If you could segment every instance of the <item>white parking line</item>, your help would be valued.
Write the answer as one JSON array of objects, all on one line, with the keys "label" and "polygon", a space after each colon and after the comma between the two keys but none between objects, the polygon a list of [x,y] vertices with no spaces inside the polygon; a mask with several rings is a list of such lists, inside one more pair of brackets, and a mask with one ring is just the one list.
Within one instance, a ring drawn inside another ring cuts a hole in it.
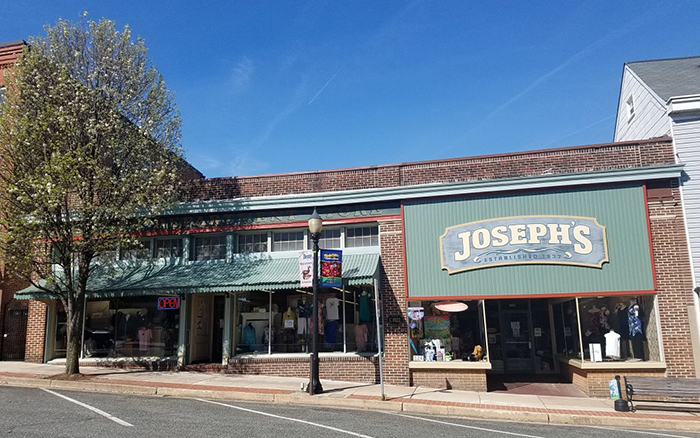
[{"label": "white parking line", "polygon": [[39,388],[42,390],[49,393],[64,399],[81,406],[96,413],[105,417],[121,425],[126,426],[133,427],[133,425],[95,407],[86,404],[63,395],[50,390],[43,388]]},{"label": "white parking line", "polygon": [[546,438],[544,437],[524,434],[493,429],[479,427],[475,426],[471,426],[443,421],[428,419],[429,418],[418,417],[402,414],[389,413],[390,415],[394,415],[408,418],[418,420],[448,425],[470,429],[490,432],[529,438]]},{"label": "white parking line", "polygon": [[223,403],[202,399],[197,399],[199,401],[228,407],[239,410],[247,412],[254,413],[270,417],[301,423],[318,427],[358,437],[365,438],[373,438],[373,437],[346,430],[341,429],[321,424],[289,417],[280,416],[264,412],[240,407]]},{"label": "white parking line", "polygon": [[608,428],[600,426],[579,426],[582,427],[586,427],[607,430],[611,431],[613,430],[628,433],[648,434],[649,435],[669,437],[678,438],[694,438],[689,436],[671,434],[659,432],[655,432],[643,431],[624,429],[614,428]]}]

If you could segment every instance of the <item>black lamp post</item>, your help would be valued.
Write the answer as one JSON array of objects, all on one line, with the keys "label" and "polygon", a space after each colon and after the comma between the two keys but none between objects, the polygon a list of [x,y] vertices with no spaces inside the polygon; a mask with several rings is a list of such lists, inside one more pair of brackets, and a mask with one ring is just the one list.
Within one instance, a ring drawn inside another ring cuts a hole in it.
[{"label": "black lamp post", "polygon": [[318,339],[318,326],[319,322],[318,313],[319,275],[318,271],[319,267],[318,260],[319,247],[318,245],[322,227],[322,219],[315,209],[308,220],[309,233],[313,243],[313,274],[312,281],[313,285],[312,326],[312,352],[311,359],[310,380],[308,390],[310,395],[319,394],[324,392],[319,377]]}]

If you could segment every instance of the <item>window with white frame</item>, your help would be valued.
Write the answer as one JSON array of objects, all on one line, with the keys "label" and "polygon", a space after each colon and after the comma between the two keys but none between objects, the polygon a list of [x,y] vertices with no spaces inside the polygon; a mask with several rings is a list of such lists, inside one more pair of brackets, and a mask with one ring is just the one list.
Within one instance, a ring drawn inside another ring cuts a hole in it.
[{"label": "window with white frame", "polygon": [[630,95],[626,102],[628,117],[628,122],[632,120],[634,116],[635,113],[634,102],[633,96]]},{"label": "window with white frame", "polygon": [[341,229],[330,229],[328,230],[322,230],[321,235],[319,241],[319,247],[323,249],[336,249],[341,248]]},{"label": "window with white frame", "polygon": [[196,237],[194,241],[194,260],[198,261],[205,260],[221,260],[226,258],[226,253],[227,241],[226,236],[214,236],[212,237]]},{"label": "window with white frame", "polygon": [[183,242],[181,238],[170,238],[166,239],[155,239],[155,247],[154,258],[179,258],[183,256]]},{"label": "window with white frame", "polygon": [[126,247],[122,247],[121,256],[121,260],[127,260],[146,259],[150,257],[151,251],[150,240],[139,240],[135,245]]},{"label": "window with white frame", "polygon": [[279,232],[273,233],[272,246],[272,251],[285,251],[304,250],[304,235],[303,231],[295,231],[293,232]]},{"label": "window with white frame", "polygon": [[237,236],[237,253],[244,253],[267,252],[267,233],[258,233],[256,234],[241,234]]},{"label": "window with white frame", "polygon": [[349,248],[354,247],[358,247],[379,246],[379,235],[378,226],[366,226],[368,227],[346,228],[345,247]]}]

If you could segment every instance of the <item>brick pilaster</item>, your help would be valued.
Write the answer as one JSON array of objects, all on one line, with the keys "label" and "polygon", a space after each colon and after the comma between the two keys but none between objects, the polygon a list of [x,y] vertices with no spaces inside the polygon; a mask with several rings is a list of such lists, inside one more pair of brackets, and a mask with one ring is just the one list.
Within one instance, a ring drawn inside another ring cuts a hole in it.
[{"label": "brick pilaster", "polygon": [[27,323],[27,329],[25,353],[25,361],[30,362],[42,363],[44,359],[44,351],[47,315],[47,305],[37,300],[30,300]]}]

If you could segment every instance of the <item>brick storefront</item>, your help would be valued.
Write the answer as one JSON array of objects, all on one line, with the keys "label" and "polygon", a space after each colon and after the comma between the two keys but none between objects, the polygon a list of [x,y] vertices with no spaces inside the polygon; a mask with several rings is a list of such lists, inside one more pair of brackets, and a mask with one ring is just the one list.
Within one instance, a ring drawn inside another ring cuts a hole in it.
[{"label": "brick storefront", "polygon": [[[303,196],[324,192],[330,197],[335,193],[349,190],[403,188],[432,184],[437,188],[456,183],[503,182],[504,186],[516,179],[539,178],[572,175],[584,178],[604,172],[668,167],[675,164],[671,139],[661,138],[647,141],[597,145],[497,155],[313,172],[199,180],[192,182],[189,196],[191,201],[221,201],[253,197]],[[663,367],[646,369],[586,370],[562,364],[561,373],[589,395],[603,396],[609,378],[619,372],[689,377],[695,376],[687,310],[692,301],[692,284],[677,180],[671,177],[649,181],[642,175],[632,182],[646,188],[648,193],[647,210],[634,212],[641,217],[648,216],[655,285],[652,292],[656,293],[661,335],[660,348],[664,358]],[[381,303],[384,338],[384,376],[386,384],[417,385],[443,388],[486,390],[487,372],[483,369],[413,369],[408,366],[411,357],[405,316],[407,310],[406,233],[402,214],[362,219],[379,225]],[[233,373],[307,377],[309,359],[272,356],[265,358],[231,359],[223,371]],[[345,357],[322,357],[320,378],[368,382],[378,381],[377,359],[350,355]],[[30,303],[27,360],[42,361],[46,318],[46,306],[34,300]],[[407,199],[397,198],[391,201],[402,207]],[[440,271],[439,261],[434,261],[428,268]],[[550,189],[542,186],[537,193],[548,193]],[[608,181],[605,186],[615,187],[618,182]],[[279,226],[300,226],[281,222]],[[223,232],[213,227],[208,232]]]}]

